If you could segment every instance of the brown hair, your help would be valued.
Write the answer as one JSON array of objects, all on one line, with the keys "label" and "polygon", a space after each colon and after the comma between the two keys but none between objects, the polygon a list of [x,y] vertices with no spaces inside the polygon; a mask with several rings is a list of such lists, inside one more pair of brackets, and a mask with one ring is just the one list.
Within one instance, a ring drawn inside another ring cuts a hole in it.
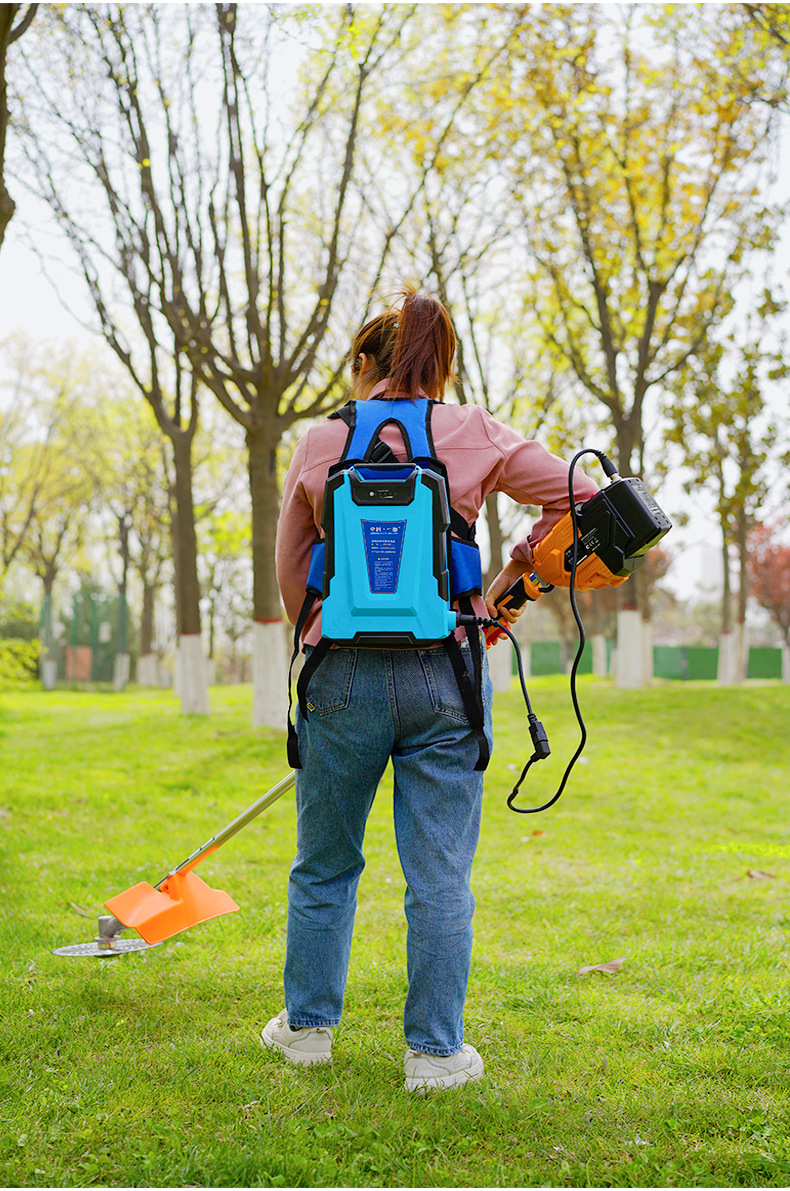
[{"label": "brown hair", "polygon": [[402,393],[416,399],[421,389],[430,398],[442,400],[446,385],[455,379],[453,368],[457,340],[449,315],[440,301],[412,285],[406,285],[399,296],[400,309],[396,303],[364,325],[355,338],[351,353],[353,374],[358,376],[360,369],[360,355],[364,353],[371,358],[372,375],[375,381],[391,378],[389,396]]}]

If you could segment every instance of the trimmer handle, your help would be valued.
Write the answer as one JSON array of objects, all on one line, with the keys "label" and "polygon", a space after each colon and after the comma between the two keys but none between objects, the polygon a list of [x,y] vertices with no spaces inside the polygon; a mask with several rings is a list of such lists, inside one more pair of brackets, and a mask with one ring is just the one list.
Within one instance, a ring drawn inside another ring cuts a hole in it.
[{"label": "trimmer handle", "polygon": [[[545,594],[553,589],[553,585],[544,584],[536,573],[532,572],[529,576],[522,574],[507,590],[496,604],[497,609],[516,609],[523,606],[527,601],[535,601]],[[496,628],[486,628],[484,634],[488,649],[506,634]]]}]

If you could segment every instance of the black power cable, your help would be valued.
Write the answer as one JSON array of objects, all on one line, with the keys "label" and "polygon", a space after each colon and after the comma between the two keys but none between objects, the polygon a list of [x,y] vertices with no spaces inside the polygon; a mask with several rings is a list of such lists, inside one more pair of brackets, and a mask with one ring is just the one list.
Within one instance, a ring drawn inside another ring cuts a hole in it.
[{"label": "black power cable", "polygon": [[571,772],[586,746],[587,734],[579,703],[576,682],[577,673],[586,642],[585,630],[576,601],[575,582],[578,563],[578,525],[573,483],[574,470],[580,458],[587,454],[594,454],[601,463],[605,473],[610,480],[618,475],[616,469],[603,452],[589,447],[578,452],[572,459],[569,470],[569,496],[573,538],[571,558],[569,591],[570,603],[579,634],[579,644],[570,673],[570,688],[572,701],[580,732],[580,741],[566,768],[559,786],[552,798],[540,806],[528,808],[515,807],[514,803],[524,779],[534,763],[550,755],[547,737],[542,725],[536,718],[532,710],[525,682],[520,648],[513,634],[501,621],[479,618],[477,622],[485,627],[496,627],[507,635],[515,647],[520,681],[527,708],[531,736],[535,751],[525,765],[520,776],[507,800],[508,807],[517,814],[538,813],[553,806],[563,793]]}]

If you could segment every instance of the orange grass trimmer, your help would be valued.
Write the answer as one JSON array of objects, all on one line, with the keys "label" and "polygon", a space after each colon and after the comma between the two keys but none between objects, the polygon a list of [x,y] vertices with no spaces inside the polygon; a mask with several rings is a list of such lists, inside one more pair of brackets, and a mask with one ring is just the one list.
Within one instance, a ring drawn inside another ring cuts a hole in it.
[{"label": "orange grass trimmer", "polygon": [[[104,903],[109,915],[99,917],[97,937],[91,942],[54,949],[53,954],[64,956],[105,958],[146,949],[202,922],[240,909],[226,892],[212,889],[194,873],[195,867],[241,830],[264,810],[270,806],[294,785],[296,774],[292,771],[265,794],[188,856],[184,861],[171,869],[155,886],[143,881],[116,895]],[[135,929],[142,938],[125,940],[118,937],[126,929]]]}]

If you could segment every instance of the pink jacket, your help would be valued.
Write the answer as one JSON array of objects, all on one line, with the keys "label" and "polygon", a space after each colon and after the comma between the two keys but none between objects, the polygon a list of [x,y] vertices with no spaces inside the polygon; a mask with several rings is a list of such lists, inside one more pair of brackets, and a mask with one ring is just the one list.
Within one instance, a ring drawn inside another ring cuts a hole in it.
[{"label": "pink jacket", "polygon": [[[451,504],[470,524],[476,519],[490,492],[502,492],[521,504],[541,506],[542,514],[527,537],[512,548],[511,557],[530,567],[533,548],[569,510],[568,464],[535,441],[529,441],[478,406],[436,403],[431,423],[436,455],[447,467]],[[341,419],[328,419],[310,428],[297,444],[286,478],[277,530],[276,551],[277,578],[289,620],[295,624],[303,601],[312,546],[322,535],[320,529],[324,489],[329,467],[340,459],[349,429]],[[322,635],[319,600],[301,636],[303,645],[315,645]],[[399,429],[389,424],[379,435],[401,461],[406,457]],[[598,488],[580,469],[574,475],[574,490],[578,501],[587,500]],[[477,615],[488,615],[481,596],[473,600]],[[371,394],[381,397],[387,386],[382,381]]]}]

